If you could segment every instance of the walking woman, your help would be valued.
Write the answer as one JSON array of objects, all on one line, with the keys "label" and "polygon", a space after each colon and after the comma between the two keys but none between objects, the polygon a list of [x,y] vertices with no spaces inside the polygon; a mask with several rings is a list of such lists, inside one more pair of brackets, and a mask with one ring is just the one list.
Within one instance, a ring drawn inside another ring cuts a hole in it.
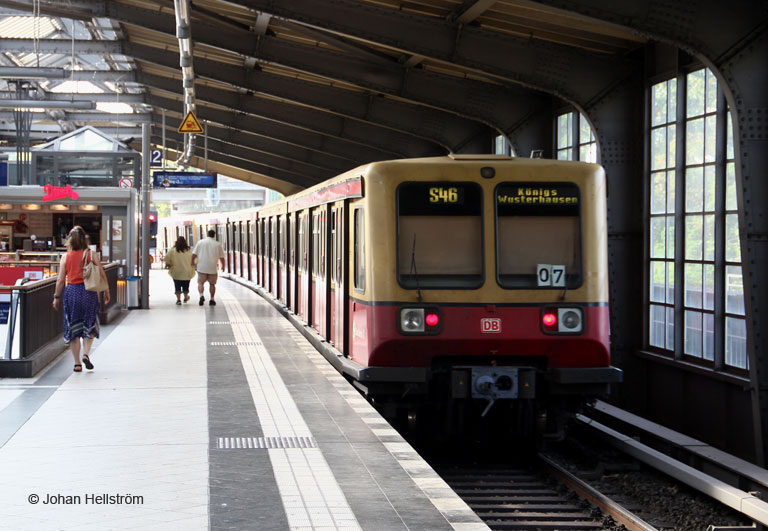
[{"label": "walking woman", "polygon": [[[95,368],[89,358],[94,338],[99,338],[99,306],[98,293],[85,290],[83,275],[84,264],[96,257],[89,251],[85,231],[79,226],[75,226],[69,233],[66,245],[67,253],[61,258],[53,302],[53,308],[58,311],[60,302],[63,298],[64,339],[69,345],[74,358],[74,372],[81,372],[83,363],[88,370]],[[94,260],[102,276],[106,281],[106,276],[103,266],[98,260]],[[105,305],[110,301],[110,293],[108,289],[103,292]],[[81,337],[83,348],[82,365],[80,359],[81,347]]]},{"label": "walking woman", "polygon": [[179,236],[174,246],[168,252],[165,257],[165,262],[169,268],[169,274],[174,280],[176,300],[176,305],[181,305],[181,294],[184,293],[184,304],[190,299],[189,292],[189,287],[190,281],[195,275],[195,270],[192,264],[192,253],[186,240],[183,236]]}]

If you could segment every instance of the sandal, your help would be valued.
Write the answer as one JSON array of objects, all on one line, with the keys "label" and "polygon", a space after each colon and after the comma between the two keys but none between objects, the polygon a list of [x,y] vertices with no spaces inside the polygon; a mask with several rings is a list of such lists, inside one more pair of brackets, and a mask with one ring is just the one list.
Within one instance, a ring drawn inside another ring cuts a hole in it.
[{"label": "sandal", "polygon": [[94,366],[90,360],[88,355],[83,355],[82,360],[85,366],[88,370],[93,370]]},{"label": "sandal", "polygon": [[80,364],[75,364],[74,367],[73,371],[76,372],[82,372],[82,365]]}]

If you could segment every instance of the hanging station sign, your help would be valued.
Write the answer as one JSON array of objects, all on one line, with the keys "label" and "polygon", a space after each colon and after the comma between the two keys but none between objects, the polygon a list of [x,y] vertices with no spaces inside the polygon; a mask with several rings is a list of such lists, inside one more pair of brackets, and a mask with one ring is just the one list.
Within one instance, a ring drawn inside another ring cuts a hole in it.
[{"label": "hanging station sign", "polygon": [[217,173],[181,172],[160,171],[153,173],[153,188],[217,188]]}]

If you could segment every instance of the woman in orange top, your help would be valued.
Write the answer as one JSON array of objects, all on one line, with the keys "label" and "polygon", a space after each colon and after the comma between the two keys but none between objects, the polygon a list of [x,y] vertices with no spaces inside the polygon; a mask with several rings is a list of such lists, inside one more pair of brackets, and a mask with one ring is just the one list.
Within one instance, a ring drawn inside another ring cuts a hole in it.
[{"label": "woman in orange top", "polygon": [[[85,257],[85,262],[94,256],[89,252],[85,231],[79,226],[75,226],[69,233],[67,241],[67,254],[61,258],[53,303],[53,308],[58,312],[59,302],[63,297],[64,315],[64,339],[70,346],[75,361],[74,372],[82,372],[82,365],[80,359],[81,346],[79,338],[82,338],[84,350],[82,362],[89,370],[95,368],[88,357],[95,337],[99,338],[99,306],[98,293],[85,290],[83,275],[84,255],[91,255]],[[101,275],[106,281],[106,274],[100,262],[96,261]],[[108,288],[104,293],[105,305],[110,301],[110,293]]]}]

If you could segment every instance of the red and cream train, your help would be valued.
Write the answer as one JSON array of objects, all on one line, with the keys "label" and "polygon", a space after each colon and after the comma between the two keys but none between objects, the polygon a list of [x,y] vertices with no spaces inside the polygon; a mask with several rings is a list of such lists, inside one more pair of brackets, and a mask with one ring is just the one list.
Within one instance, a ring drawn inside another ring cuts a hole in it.
[{"label": "red and cream train", "polygon": [[292,196],[253,210],[166,220],[161,234],[170,246],[180,233],[194,242],[212,227],[225,247],[229,276],[256,286],[302,329],[305,323],[322,353],[387,415],[437,410],[454,431],[462,429],[460,420],[490,415],[496,418],[509,417],[510,425],[529,429],[548,413],[550,428],[559,429],[559,413],[607,391],[609,384],[621,381],[621,372],[610,364],[605,178],[600,165],[539,159],[458,155],[449,157],[376,162],[355,169]]}]

